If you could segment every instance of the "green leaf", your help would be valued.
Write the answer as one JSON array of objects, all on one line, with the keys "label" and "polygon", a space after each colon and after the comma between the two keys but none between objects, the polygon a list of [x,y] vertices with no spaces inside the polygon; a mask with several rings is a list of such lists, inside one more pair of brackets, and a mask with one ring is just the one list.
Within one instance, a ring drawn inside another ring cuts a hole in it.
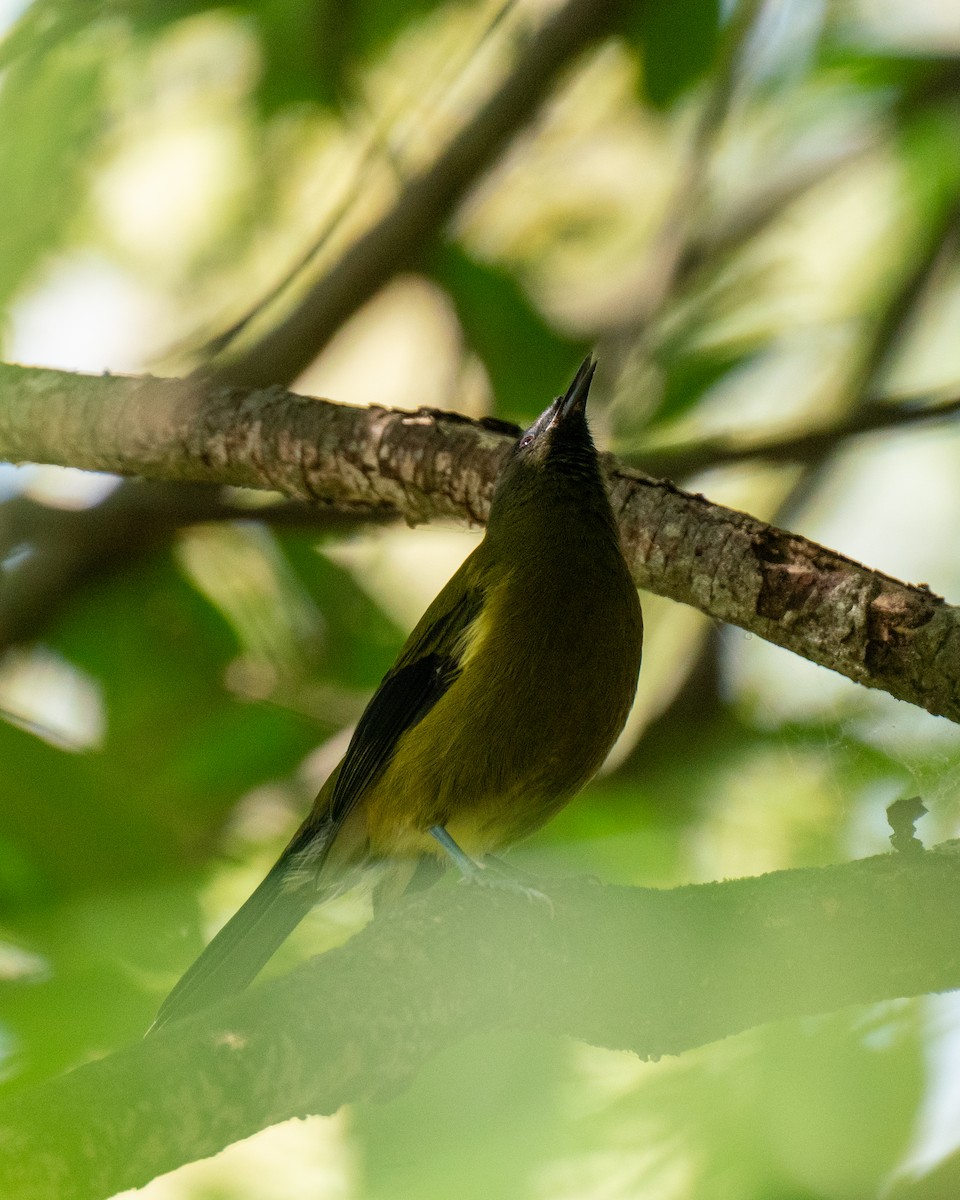
[{"label": "green leaf", "polygon": [[0,180],[0,227],[4,232],[0,257],[0,309],[4,308],[45,256],[62,244],[86,187],[88,174],[93,164],[93,149],[104,120],[102,77],[106,47],[101,41],[80,37],[73,43],[58,47],[42,55],[27,55],[8,68],[0,88]]},{"label": "green leaf", "polygon": [[957,143],[955,111],[951,105],[925,107],[915,114],[906,116],[896,128],[896,145],[902,166],[905,208],[910,215],[927,224],[930,235],[938,241],[944,236],[944,226],[952,222],[960,183],[960,148]]},{"label": "green leaf", "polygon": [[665,424],[688,414],[713,387],[730,372],[746,363],[753,357],[753,353],[740,346],[718,346],[682,354],[661,363],[664,371],[663,388],[659,402],[648,418],[647,427],[651,428]]},{"label": "green leaf", "polygon": [[256,0],[243,6],[258,32],[264,68],[257,89],[257,98],[264,117],[288,105],[310,102],[331,106],[342,104],[350,98],[355,74],[377,56],[399,33],[423,15],[438,7],[438,0],[361,0],[346,5],[333,0]]},{"label": "green leaf", "polygon": [[334,6],[327,0],[260,0],[244,7],[255,28],[261,51],[262,68],[255,94],[262,117],[268,118],[287,106],[309,103],[332,107],[340,100],[351,49],[351,27],[353,22],[349,7],[340,10],[340,20],[335,20]]},{"label": "green leaf", "polygon": [[[142,1032],[155,1004],[165,944],[175,945],[181,966],[183,930],[199,931],[194,872],[216,849],[223,825],[238,799],[255,787],[287,775],[332,727],[325,729],[276,705],[244,702],[226,689],[223,675],[241,647],[230,622],[189,583],[168,552],[138,561],[136,569],[103,581],[80,594],[48,638],[50,647],[98,688],[107,723],[102,745],[85,753],[66,753],[22,729],[0,721],[0,759],[4,766],[0,800],[0,894],[5,916],[2,937],[47,965],[45,974],[0,978],[0,1019],[16,1053],[6,1072],[22,1080],[47,1075]],[[321,663],[306,680],[355,690],[376,685],[403,637],[347,573],[316,552],[316,535],[294,530],[282,536],[288,565],[325,615]]]},{"label": "green leaf", "polygon": [[295,572],[321,609],[326,625],[324,652],[324,676],[347,688],[374,689],[391,665],[407,633],[382,612],[348,572],[322,553],[315,532],[288,531],[278,534],[278,540]]},{"label": "green leaf", "polygon": [[912,90],[946,65],[948,60],[916,55],[887,53],[864,53],[861,48],[827,37],[818,42],[816,61],[817,71],[826,76],[836,76],[843,80],[850,80],[866,91],[878,89],[903,88]]},{"label": "green leaf", "polygon": [[124,29],[146,43],[164,34],[171,25],[205,12],[223,10],[246,21],[258,40],[261,58],[261,72],[253,93],[262,117],[268,118],[287,107],[308,103],[332,108],[351,99],[354,76],[412,23],[440,7],[439,0],[361,0],[345,5],[332,0],[201,0],[122,0],[112,5],[61,3],[56,0],[40,0],[31,6],[0,45],[0,67],[22,58],[28,74],[36,74],[37,64],[53,52],[62,53],[91,35],[116,48],[117,29]]},{"label": "green leaf", "polygon": [[714,60],[720,32],[720,0],[652,0],[652,2],[631,5],[623,29],[628,38],[639,47],[643,68],[641,84],[644,98],[656,108],[666,109],[686,90],[708,71]]},{"label": "green leaf", "polygon": [[180,882],[176,888],[166,886],[108,889],[75,896],[21,915],[16,928],[16,944],[37,956],[40,970],[17,977],[8,972],[0,980],[0,1028],[6,1054],[3,1083],[17,1087],[52,1075],[142,1036],[156,1010],[156,962],[163,957],[158,948],[173,942],[182,955],[182,930],[198,926],[195,896]]},{"label": "green leaf", "polygon": [[852,1020],[850,1011],[833,1014],[809,1024],[786,1022],[757,1031],[764,1050],[757,1114],[759,1139],[780,1172],[794,1183],[794,1195],[868,1196],[880,1194],[884,1177],[896,1166],[915,1132],[917,1112],[925,1091],[924,1051],[919,1020],[911,1020],[911,1008],[884,1004]]},{"label": "green leaf", "polygon": [[552,328],[532,303],[513,274],[499,267],[481,264],[456,245],[445,244],[437,249],[429,265],[430,273],[452,299],[468,345],[482,359],[492,382],[499,416],[525,424],[540,412],[551,395],[563,392],[588,347],[585,342],[562,335]]},{"label": "green leaf", "polygon": [[234,802],[253,786],[289,771],[323,734],[314,724],[276,707],[248,703],[233,696],[224,685],[225,669],[237,654],[237,645],[225,623],[179,574],[167,553],[138,563],[139,569],[85,590],[52,633],[48,644],[98,688],[106,724],[102,745],[83,754],[67,754],[19,728],[0,722],[0,760],[4,765],[4,783],[0,791],[0,841],[17,849],[6,884],[15,890],[29,881],[32,894],[41,889],[48,899],[82,890],[149,879],[197,860],[207,851]]}]

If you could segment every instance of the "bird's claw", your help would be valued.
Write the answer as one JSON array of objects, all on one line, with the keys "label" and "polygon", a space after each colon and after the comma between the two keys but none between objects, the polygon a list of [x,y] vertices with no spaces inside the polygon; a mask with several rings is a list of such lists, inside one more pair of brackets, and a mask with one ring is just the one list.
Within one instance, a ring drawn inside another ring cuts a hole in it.
[{"label": "bird's claw", "polygon": [[480,886],[504,891],[525,896],[532,903],[543,904],[553,917],[555,911],[553,901],[546,893],[515,878],[497,871],[487,863],[475,863],[476,870],[462,873],[460,882],[465,885],[476,884]]}]

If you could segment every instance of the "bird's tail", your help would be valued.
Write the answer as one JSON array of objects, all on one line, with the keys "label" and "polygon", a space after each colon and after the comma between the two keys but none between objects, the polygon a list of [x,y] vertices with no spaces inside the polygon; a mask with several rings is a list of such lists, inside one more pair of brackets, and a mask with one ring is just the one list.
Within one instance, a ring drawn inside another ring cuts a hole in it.
[{"label": "bird's tail", "polygon": [[161,1006],[148,1034],[245,988],[255,977],[280,945],[320,899],[317,878],[337,828],[304,823],[266,877],[239,910],[219,931],[174,987]]}]

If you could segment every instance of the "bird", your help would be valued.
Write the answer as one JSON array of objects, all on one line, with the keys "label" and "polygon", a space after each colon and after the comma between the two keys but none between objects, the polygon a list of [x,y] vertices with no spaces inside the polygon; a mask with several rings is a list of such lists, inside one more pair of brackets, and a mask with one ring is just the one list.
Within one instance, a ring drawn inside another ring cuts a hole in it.
[{"label": "bird", "polygon": [[569,385],[514,443],[497,479],[484,537],[427,608],[359,719],[344,756],[320,790],[312,809],[261,884],[202,952],[166,997],[149,1033],[245,988],[314,905],[336,893],[358,869],[379,864],[394,872],[393,894],[403,893],[421,863],[452,862],[466,879],[511,887],[510,877],[488,867],[490,857],[537,830],[561,810],[598,770],[625,723],[636,692],[644,629],[638,593],[629,571],[585,412],[596,363],[588,356]]}]

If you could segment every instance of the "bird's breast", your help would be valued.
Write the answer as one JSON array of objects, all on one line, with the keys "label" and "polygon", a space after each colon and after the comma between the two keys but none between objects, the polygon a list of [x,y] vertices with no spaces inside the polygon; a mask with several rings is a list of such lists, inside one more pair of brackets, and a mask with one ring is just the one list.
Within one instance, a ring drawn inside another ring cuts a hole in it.
[{"label": "bird's breast", "polygon": [[418,854],[437,849],[426,830],[442,823],[468,853],[480,856],[519,839],[545,823],[598,769],[625,722],[636,687],[642,637],[638,596],[621,560],[599,565],[593,558],[587,576],[571,579],[566,561],[562,572],[541,572],[535,587],[507,576],[488,592],[482,611],[461,636],[459,677],[432,710],[400,739],[394,758],[365,802],[372,848],[382,854]]}]

